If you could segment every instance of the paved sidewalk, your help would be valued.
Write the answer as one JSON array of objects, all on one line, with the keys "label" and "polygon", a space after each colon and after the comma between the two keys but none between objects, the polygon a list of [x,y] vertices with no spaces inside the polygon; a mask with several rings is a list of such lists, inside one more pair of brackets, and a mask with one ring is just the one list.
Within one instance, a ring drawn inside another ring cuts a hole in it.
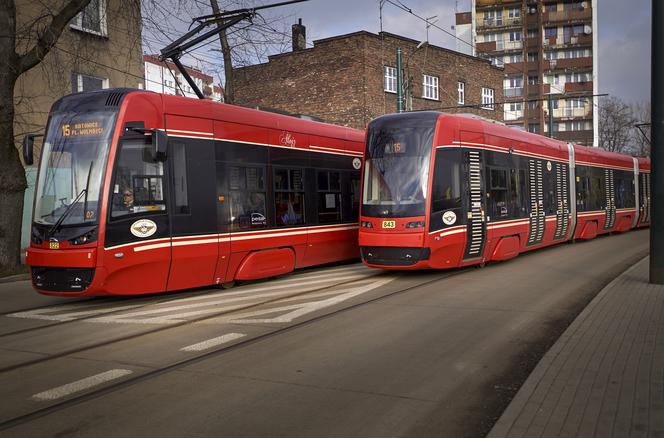
[{"label": "paved sidewalk", "polygon": [[664,286],[648,284],[648,257],[622,274],[602,290],[575,320],[538,364],[490,433],[488,438],[519,437],[664,437]]}]

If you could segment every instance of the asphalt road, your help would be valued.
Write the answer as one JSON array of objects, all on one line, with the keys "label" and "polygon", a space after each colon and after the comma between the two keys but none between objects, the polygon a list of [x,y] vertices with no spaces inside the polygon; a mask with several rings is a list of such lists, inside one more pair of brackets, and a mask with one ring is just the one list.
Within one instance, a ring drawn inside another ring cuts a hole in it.
[{"label": "asphalt road", "polygon": [[243,285],[227,291],[208,289],[134,299],[91,299],[74,301],[33,295],[25,282],[0,285],[0,436],[33,436],[288,437],[484,436],[542,355],[594,295],[615,276],[647,254],[648,230],[643,230],[544,249],[480,269],[421,272],[382,272],[354,264],[304,271],[280,279]]}]

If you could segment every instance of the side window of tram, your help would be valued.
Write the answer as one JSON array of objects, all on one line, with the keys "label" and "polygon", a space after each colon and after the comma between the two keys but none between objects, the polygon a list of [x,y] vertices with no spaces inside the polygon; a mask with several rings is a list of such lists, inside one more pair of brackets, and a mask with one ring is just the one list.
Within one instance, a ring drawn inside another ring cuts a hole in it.
[{"label": "side window of tram", "polygon": [[341,222],[341,174],[337,171],[317,171],[317,178],[318,204],[318,222],[322,224],[325,223]]},{"label": "side window of tram", "polygon": [[151,140],[147,136],[146,139],[127,140],[122,143],[116,165],[112,196],[111,217],[118,218],[133,214],[152,212],[162,212],[166,210],[166,206],[164,194],[163,169],[163,163],[152,161],[147,142]]},{"label": "side window of tram", "polygon": [[264,168],[260,167],[251,167],[229,166],[228,171],[229,179],[231,219],[231,231],[243,230],[267,227],[265,176]]},{"label": "side window of tram", "polygon": [[489,168],[489,195],[487,200],[490,206],[491,216],[496,219],[509,217],[511,208],[508,205],[508,185],[507,170],[500,168]]},{"label": "side window of tram", "polygon": [[437,150],[436,155],[432,188],[432,196],[431,209],[432,213],[462,208],[462,159],[461,152],[452,150]]},{"label": "side window of tram", "polygon": [[302,169],[274,168],[274,189],[276,226],[283,226],[305,224],[304,203],[304,186],[303,175],[304,173]]}]

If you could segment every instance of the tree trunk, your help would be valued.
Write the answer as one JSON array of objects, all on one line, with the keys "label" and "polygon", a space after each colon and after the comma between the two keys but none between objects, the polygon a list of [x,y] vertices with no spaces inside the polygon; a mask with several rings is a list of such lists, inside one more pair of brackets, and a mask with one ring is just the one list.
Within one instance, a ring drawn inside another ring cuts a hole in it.
[{"label": "tree trunk", "polygon": [[14,116],[13,92],[16,79],[15,75],[7,67],[1,68],[5,71],[0,72],[0,122],[0,274],[16,270],[20,264],[20,250],[22,219],[24,199],[24,192],[27,186],[25,171],[21,163],[18,150],[14,142],[13,122]]},{"label": "tree trunk", "polygon": [[[234,75],[232,63],[231,52],[226,33],[224,28],[219,34],[221,49],[223,57],[224,65],[225,84],[224,85],[224,103],[234,104],[234,90],[233,81]],[[214,14],[219,14],[220,11],[217,0],[210,0],[211,7]]]}]

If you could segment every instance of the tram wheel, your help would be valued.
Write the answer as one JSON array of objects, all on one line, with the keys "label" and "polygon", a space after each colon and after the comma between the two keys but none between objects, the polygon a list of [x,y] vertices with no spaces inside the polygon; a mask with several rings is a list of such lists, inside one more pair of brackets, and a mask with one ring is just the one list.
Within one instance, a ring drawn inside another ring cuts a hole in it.
[{"label": "tram wheel", "polygon": [[225,289],[230,289],[234,287],[235,285],[235,281],[231,281],[223,283],[220,284],[221,288],[227,290]]}]

